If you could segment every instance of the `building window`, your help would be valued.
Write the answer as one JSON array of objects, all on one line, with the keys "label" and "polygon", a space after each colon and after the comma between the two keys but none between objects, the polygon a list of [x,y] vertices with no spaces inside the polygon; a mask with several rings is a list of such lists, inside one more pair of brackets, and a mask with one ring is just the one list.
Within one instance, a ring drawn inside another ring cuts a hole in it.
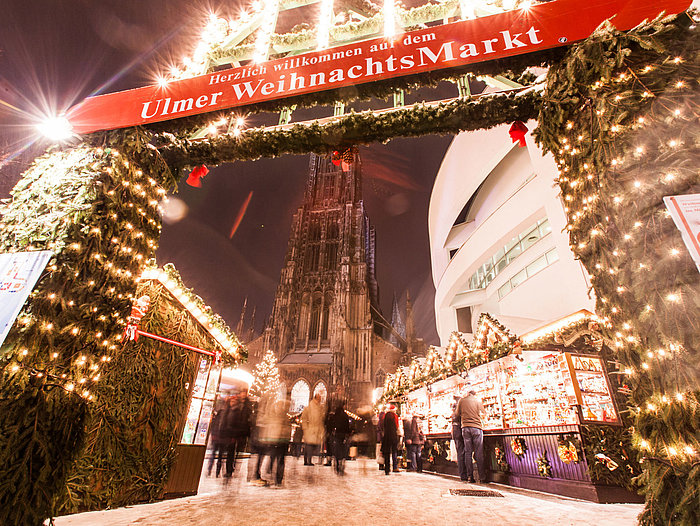
[{"label": "building window", "polygon": [[301,412],[308,404],[310,400],[310,388],[308,383],[303,380],[298,380],[292,388],[290,396],[291,400],[290,408],[290,412],[293,413]]},{"label": "building window", "polygon": [[317,394],[320,395],[322,404],[325,404],[327,400],[327,389],[325,384],[323,381],[319,381],[316,385],[313,392],[313,396],[314,398]]},{"label": "building window", "polygon": [[472,318],[471,307],[465,307],[456,309],[457,319],[457,323],[458,331],[465,333],[472,333]]},{"label": "building window", "polygon": [[318,339],[319,335],[319,331],[321,308],[321,301],[318,297],[314,299],[311,309],[309,328],[309,340],[314,340]]},{"label": "building window", "polygon": [[538,241],[551,232],[551,227],[549,223],[548,218],[544,217],[533,224],[516,236],[511,239],[505,246],[501,247],[484,262],[470,277],[467,285],[469,290],[478,290],[486,288],[495,278],[502,271],[514,260]]},{"label": "building window", "polygon": [[507,281],[498,290],[499,301],[500,300],[515,288],[537,273],[559,260],[559,255],[555,247],[533,261]]},{"label": "building window", "polygon": [[376,372],[375,379],[375,387],[384,387],[386,377],[386,373],[381,369],[380,369]]}]

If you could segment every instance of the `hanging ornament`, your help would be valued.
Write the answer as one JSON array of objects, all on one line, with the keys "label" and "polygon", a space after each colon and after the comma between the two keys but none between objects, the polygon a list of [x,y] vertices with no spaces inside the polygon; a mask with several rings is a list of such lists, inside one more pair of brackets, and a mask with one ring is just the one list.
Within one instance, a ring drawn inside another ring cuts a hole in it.
[{"label": "hanging ornament", "polygon": [[523,122],[519,121],[515,121],[511,126],[509,133],[513,143],[520,141],[519,142],[519,147],[526,147],[525,135],[528,131],[527,126]]},{"label": "hanging ornament", "polygon": [[546,451],[544,451],[537,457],[537,466],[538,472],[541,477],[548,478],[552,478],[552,470],[551,465],[547,457]]},{"label": "hanging ornament", "polygon": [[351,147],[346,149],[343,153],[342,157],[344,162],[348,164],[350,164],[354,162],[354,153],[355,153],[357,149],[355,147]]},{"label": "hanging ornament", "polygon": [[333,151],[331,159],[332,164],[336,166],[340,166],[342,159],[342,157],[339,151]]},{"label": "hanging ornament", "polygon": [[598,462],[604,463],[609,470],[613,471],[619,467],[619,464],[606,455],[602,453],[598,453],[594,455]]},{"label": "hanging ornament", "polygon": [[137,299],[136,303],[132,307],[131,312],[127,320],[127,325],[125,328],[125,334],[128,339],[134,341],[138,340],[138,335],[137,331],[139,323],[146,313],[150,305],[150,298],[147,294]]},{"label": "hanging ornament", "polygon": [[517,437],[512,439],[511,440],[510,445],[513,452],[519,458],[523,456],[527,450],[526,444],[523,438]]},{"label": "hanging ornament", "polygon": [[187,178],[186,183],[192,187],[201,188],[201,179],[209,173],[208,169],[205,165],[201,165],[194,168]]}]

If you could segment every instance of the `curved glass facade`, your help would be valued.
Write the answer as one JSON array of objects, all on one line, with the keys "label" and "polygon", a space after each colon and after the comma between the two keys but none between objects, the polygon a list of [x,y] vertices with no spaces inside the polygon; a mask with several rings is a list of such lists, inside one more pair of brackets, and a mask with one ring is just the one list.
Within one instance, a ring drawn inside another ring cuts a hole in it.
[{"label": "curved glass facade", "polygon": [[548,218],[544,217],[531,225],[521,233],[514,237],[504,246],[499,249],[480,266],[468,280],[468,290],[478,290],[486,288],[502,270],[506,268],[511,262],[545,236],[551,232],[551,228]]}]

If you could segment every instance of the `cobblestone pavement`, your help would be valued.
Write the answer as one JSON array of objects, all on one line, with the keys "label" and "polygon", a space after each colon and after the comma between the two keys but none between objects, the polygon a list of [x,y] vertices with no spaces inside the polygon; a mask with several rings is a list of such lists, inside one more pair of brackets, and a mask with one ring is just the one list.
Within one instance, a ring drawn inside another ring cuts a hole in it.
[{"label": "cobblestone pavement", "polygon": [[[247,462],[243,461],[228,484],[224,485],[223,479],[203,477],[197,496],[99,512],[92,512],[60,517],[55,520],[56,526],[198,525],[209,526],[252,525],[316,525],[323,526],[346,525],[443,525],[456,524],[500,526],[505,525],[521,526],[538,525],[556,526],[567,525],[585,526],[634,525],[643,506],[636,504],[598,504],[528,491],[512,490],[506,486],[469,484],[433,475],[408,472],[393,473],[388,477],[378,470],[375,461],[362,459],[347,463],[346,476],[338,477],[330,467],[319,465],[307,468],[298,460],[288,457],[284,482],[281,488],[255,486],[246,481],[245,471]],[[478,497],[450,495],[449,489],[491,489],[500,492],[504,497]]]}]

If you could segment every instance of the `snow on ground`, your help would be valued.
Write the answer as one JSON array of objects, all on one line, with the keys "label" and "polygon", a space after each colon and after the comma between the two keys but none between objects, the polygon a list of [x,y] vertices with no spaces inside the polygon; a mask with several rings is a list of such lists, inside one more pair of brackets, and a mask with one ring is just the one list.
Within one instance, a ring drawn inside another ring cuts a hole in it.
[{"label": "snow on ground", "polygon": [[[338,477],[330,467],[319,465],[307,467],[299,460],[287,456],[285,479],[282,488],[254,486],[246,481],[246,460],[227,485],[221,479],[203,477],[197,496],[98,512],[92,512],[60,517],[55,520],[56,526],[198,525],[202,526],[261,525],[315,525],[324,526],[347,525],[446,525],[457,524],[498,526],[505,525],[520,526],[541,525],[554,526],[573,525],[577,526],[634,525],[643,506],[636,504],[599,504],[522,490],[510,490],[507,486],[470,484],[433,475],[407,472],[384,474],[373,460],[362,459],[347,463],[346,476]],[[458,488],[492,489],[500,492],[504,497],[474,497],[449,495],[449,490]]]}]

